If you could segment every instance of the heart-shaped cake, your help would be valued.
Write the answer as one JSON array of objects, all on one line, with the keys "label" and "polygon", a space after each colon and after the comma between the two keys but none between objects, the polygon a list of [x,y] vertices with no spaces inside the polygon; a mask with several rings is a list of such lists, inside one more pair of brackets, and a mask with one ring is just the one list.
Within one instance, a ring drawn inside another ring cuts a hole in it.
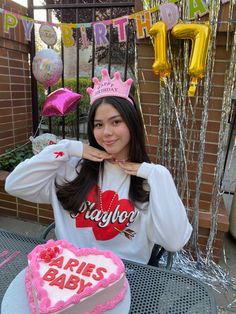
[{"label": "heart-shaped cake", "polygon": [[38,245],[28,256],[28,266],[25,279],[26,289],[31,313],[49,314],[49,313],[82,314],[94,314],[102,313],[113,308],[124,298],[127,287],[127,281],[125,277],[125,270],[124,265],[120,258],[110,251],[104,251],[93,248],[89,248],[77,249],[70,243],[64,240],[49,240],[46,244]]}]

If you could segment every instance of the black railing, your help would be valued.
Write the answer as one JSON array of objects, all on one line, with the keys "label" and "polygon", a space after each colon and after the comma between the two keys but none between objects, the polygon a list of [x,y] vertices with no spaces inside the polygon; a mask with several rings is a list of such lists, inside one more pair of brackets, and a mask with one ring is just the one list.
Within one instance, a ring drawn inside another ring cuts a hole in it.
[{"label": "black railing", "polygon": [[[73,1],[63,1],[55,4],[53,0],[45,0],[45,5],[39,6],[34,6],[33,0],[28,0],[28,4],[29,16],[33,18],[35,10],[42,9],[46,10],[47,14],[47,21],[51,23],[51,17],[52,11],[59,19],[59,23],[90,23],[96,21],[108,19],[112,19],[131,14],[134,10],[134,1],[104,1],[102,2],[94,0],[90,1],[84,1],[74,0],[75,3],[65,3]],[[89,60],[89,70],[87,74],[89,86],[91,83],[91,78],[96,75],[96,67],[107,67],[110,74],[117,66],[123,73],[123,79],[126,79],[134,73],[134,30],[132,20],[126,29],[127,33],[127,41],[124,43],[118,43],[117,31],[111,26],[107,26],[109,43],[108,47],[96,48],[94,36],[92,28],[88,30],[88,36],[91,43],[91,56]],[[75,125],[72,127],[68,127],[67,124],[70,119],[64,116],[60,117],[44,118],[43,126],[40,133],[48,132],[53,133],[63,138],[68,137],[74,137],[78,139],[86,135],[81,133],[86,123],[86,106],[81,109],[79,102],[72,119]],[[31,74],[32,82],[32,99],[33,129],[34,134],[38,128],[42,101],[40,105],[38,94],[40,90],[39,86],[36,81],[33,74]],[[73,34],[76,45],[76,54],[75,75],[74,79],[75,81],[74,92],[81,92],[80,79],[81,75],[80,60],[80,54],[81,48],[79,44],[80,36],[79,29],[75,28]],[[35,35],[32,31],[31,50],[31,65],[37,49],[35,39]],[[67,87],[67,77],[65,77],[65,71],[63,71],[60,82],[60,86],[56,85],[58,87]],[[64,66],[65,63],[65,50],[63,46],[63,42],[61,37],[61,57]],[[48,95],[55,87],[51,86],[46,93]],[[76,129],[75,133],[69,130]],[[82,121],[82,127],[79,125]],[[121,52],[119,56],[119,48]],[[86,21],[85,16],[88,18]]]}]

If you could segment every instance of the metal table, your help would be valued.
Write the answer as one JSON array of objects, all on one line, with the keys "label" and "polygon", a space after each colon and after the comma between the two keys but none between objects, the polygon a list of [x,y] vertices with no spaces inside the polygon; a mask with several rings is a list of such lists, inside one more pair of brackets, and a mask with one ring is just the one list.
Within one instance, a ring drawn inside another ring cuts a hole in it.
[{"label": "metal table", "polygon": [[[126,268],[126,274],[131,290],[131,303],[130,314],[176,314],[193,313],[198,314],[217,313],[215,301],[211,290],[195,278],[191,277],[171,271],[150,266],[140,264],[124,260]],[[37,245],[43,243],[42,240],[28,237],[0,229],[0,304],[8,286],[18,273],[27,266],[27,254]]]}]

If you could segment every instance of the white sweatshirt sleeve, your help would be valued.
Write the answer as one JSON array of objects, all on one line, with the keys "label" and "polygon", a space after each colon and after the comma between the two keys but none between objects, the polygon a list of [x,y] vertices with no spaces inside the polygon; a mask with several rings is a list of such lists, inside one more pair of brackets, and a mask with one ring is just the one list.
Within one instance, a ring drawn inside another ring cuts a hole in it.
[{"label": "white sweatshirt sleeve", "polygon": [[148,216],[147,233],[150,240],[162,246],[167,250],[173,252],[180,251],[190,238],[192,231],[192,227],[188,219],[185,208],[178,194],[174,181],[168,169],[160,165],[146,163],[142,163],[138,171],[137,176],[147,179],[150,189],[150,194],[149,205],[147,214]]},{"label": "white sweatshirt sleeve", "polygon": [[[40,203],[51,203],[52,191],[55,191],[55,181],[61,183],[65,180],[71,180],[76,176],[75,168],[76,164],[82,156],[83,152],[83,143],[78,141],[62,140],[57,144],[48,146],[39,153],[31,158],[21,162],[7,178],[5,185],[5,190],[10,194],[28,201]],[[72,158],[72,156],[76,157],[78,158]]]}]

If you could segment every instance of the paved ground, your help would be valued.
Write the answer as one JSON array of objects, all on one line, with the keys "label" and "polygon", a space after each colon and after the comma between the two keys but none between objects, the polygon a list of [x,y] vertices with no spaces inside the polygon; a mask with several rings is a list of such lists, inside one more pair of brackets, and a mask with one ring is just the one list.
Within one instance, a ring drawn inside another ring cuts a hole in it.
[{"label": "paved ground", "polygon": [[[224,248],[225,254],[222,254],[222,257],[220,261],[220,266],[226,270],[230,275],[229,277],[234,284],[232,290],[232,284],[226,293],[226,289],[221,289],[222,284],[217,288],[219,292],[215,291],[215,296],[217,304],[218,313],[223,314],[227,314],[236,313],[236,278],[236,260],[236,241],[230,234],[226,234],[224,241]],[[39,237],[46,227],[40,224],[32,222],[16,219],[0,216],[0,228],[12,231],[26,235],[35,237]],[[55,235],[51,232],[48,237],[52,237]],[[227,307],[231,302],[233,306]]]},{"label": "paved ground", "polygon": [[[225,170],[222,187],[224,191],[234,193],[236,190],[236,139],[236,125],[235,123],[232,133],[232,137],[230,142],[228,155],[227,160],[225,167]],[[223,197],[227,212],[230,213],[233,196],[232,194],[224,194]]]},{"label": "paved ground", "polygon": [[[220,262],[220,266],[229,274],[229,278],[231,278],[232,285],[231,286],[227,291],[223,289],[220,292],[222,293],[215,293],[217,303],[218,307],[218,313],[236,313],[236,239],[234,239],[229,233],[225,235],[224,242],[224,247],[225,255],[223,252],[222,254]],[[233,304],[230,306],[228,305]]]}]

